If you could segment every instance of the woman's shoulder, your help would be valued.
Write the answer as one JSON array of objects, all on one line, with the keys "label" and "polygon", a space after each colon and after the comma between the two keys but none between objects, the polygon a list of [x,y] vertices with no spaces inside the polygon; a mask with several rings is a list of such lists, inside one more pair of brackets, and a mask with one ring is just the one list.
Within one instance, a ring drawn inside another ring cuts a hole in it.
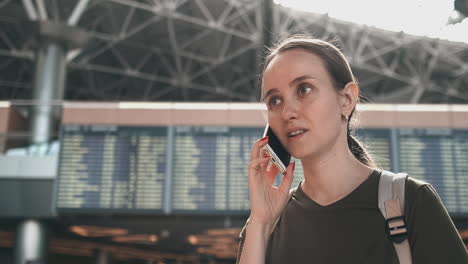
[{"label": "woman's shoulder", "polygon": [[432,187],[430,183],[420,179],[415,178],[410,175],[407,177],[406,184],[406,194],[410,195],[410,193],[414,193],[420,191],[421,189],[432,188]]},{"label": "woman's shoulder", "polygon": [[[410,208],[415,206],[418,202],[431,200],[436,202],[440,202],[440,198],[435,189],[429,182],[419,179],[410,175],[407,176],[405,183],[405,211]],[[379,174],[383,173],[381,170]],[[407,173],[402,172],[405,174]]]},{"label": "woman's shoulder", "polygon": [[[410,175],[405,172],[401,172],[404,174],[408,175],[405,182],[405,197],[409,195],[410,196],[411,196],[422,190],[427,189],[433,189],[432,185],[430,183],[420,179],[416,178],[411,175]],[[384,171],[384,170],[378,170],[379,178]],[[390,174],[396,173],[394,172],[390,172],[389,170]]]},{"label": "woman's shoulder", "polygon": [[422,198],[430,196],[436,199],[440,199],[435,189],[432,185],[432,184],[423,180],[408,176],[407,180],[406,181],[405,194],[406,198],[405,199],[414,201],[417,198]]},{"label": "woman's shoulder", "polygon": [[446,210],[445,209],[439,195],[436,190],[432,185],[432,184],[423,180],[419,179],[409,176],[406,181],[405,190],[405,211],[409,214],[413,214],[416,208],[429,207],[430,211],[438,209]]},{"label": "woman's shoulder", "polygon": [[443,203],[439,195],[433,185],[429,182],[411,177],[408,177],[406,182],[405,203],[405,220],[407,227],[409,240],[412,250],[413,263],[445,263],[448,258],[453,263],[467,263],[468,255],[456,227],[452,221],[449,212]]}]

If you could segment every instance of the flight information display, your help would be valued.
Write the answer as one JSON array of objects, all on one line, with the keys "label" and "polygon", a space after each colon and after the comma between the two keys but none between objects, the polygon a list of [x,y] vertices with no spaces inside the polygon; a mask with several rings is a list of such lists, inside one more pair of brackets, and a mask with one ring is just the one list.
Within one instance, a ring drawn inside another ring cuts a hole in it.
[{"label": "flight information display", "polygon": [[[247,213],[249,209],[249,201],[247,169],[250,158],[252,144],[262,136],[263,128],[216,126],[133,127],[127,126],[65,125],[62,130],[59,170],[55,198],[55,205],[59,213],[102,212],[108,211],[133,214],[141,212],[160,213]],[[380,168],[406,172],[411,176],[432,183],[451,213],[468,213],[468,130],[433,129],[364,129],[358,131],[356,136],[365,146]],[[301,163],[297,161],[293,185],[296,186],[304,178]],[[276,183],[280,182],[282,175],[278,175]]]},{"label": "flight information display", "polygon": [[445,129],[399,129],[399,143],[400,148],[399,155],[400,170],[407,172],[413,177],[423,180],[432,184],[442,199],[449,212],[456,213],[468,213],[468,131]]},{"label": "flight information display", "polygon": [[253,143],[261,137],[262,129],[256,128],[201,127],[175,127],[174,138],[174,166],[172,178],[172,207],[173,211],[188,210],[200,210],[205,211],[216,210],[245,211],[249,209],[248,196],[248,185],[247,168]]},{"label": "flight information display", "polygon": [[62,134],[58,183],[56,194],[56,208],[109,209],[162,209],[166,168],[166,141],[167,127],[151,127],[141,128],[106,126],[64,126]]}]

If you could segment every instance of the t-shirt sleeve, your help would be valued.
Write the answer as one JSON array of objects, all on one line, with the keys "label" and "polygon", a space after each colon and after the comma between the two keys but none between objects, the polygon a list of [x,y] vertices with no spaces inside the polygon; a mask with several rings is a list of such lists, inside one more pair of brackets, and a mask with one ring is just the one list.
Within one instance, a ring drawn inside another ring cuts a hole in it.
[{"label": "t-shirt sleeve", "polygon": [[458,232],[440,198],[433,186],[429,184],[412,184],[410,183],[407,190],[406,198],[407,206],[405,212],[407,216],[407,223],[410,247],[412,252],[413,264],[451,263],[452,264],[468,264],[468,254],[463,242]]},{"label": "t-shirt sleeve", "polygon": [[246,236],[246,230],[248,223],[249,219],[248,219],[239,236],[240,241],[239,242],[238,252],[237,253],[236,264],[238,264],[240,260],[240,256],[241,256],[245,240]]}]

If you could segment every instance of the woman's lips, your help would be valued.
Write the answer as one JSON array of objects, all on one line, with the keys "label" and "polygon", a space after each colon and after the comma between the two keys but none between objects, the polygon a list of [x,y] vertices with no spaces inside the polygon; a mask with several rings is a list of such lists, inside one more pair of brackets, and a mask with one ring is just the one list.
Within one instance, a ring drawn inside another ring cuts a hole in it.
[{"label": "woman's lips", "polygon": [[308,131],[306,130],[302,131],[304,132],[291,136],[286,137],[289,139],[287,140],[294,140],[294,141],[299,139],[303,137]]}]

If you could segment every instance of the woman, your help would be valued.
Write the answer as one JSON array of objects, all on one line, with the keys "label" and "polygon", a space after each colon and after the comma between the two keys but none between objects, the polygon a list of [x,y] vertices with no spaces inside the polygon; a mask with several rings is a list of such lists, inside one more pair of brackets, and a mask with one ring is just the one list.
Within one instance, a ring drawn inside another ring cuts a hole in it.
[{"label": "woman", "polygon": [[[254,144],[248,171],[251,215],[241,235],[238,262],[242,264],[263,263],[399,263],[392,241],[386,237],[385,220],[377,206],[377,191],[381,172],[372,161],[358,141],[351,135],[349,126],[359,97],[359,89],[348,62],[342,53],[332,44],[320,40],[304,37],[291,37],[274,48],[266,59],[262,76],[262,97],[268,108],[268,123],[290,154],[300,160],[303,166],[304,178],[290,198],[289,192],[293,178],[294,162],[289,165],[278,188],[272,185],[277,172],[276,168],[266,169],[269,159],[261,149],[268,143],[268,138],[263,138]],[[468,263],[468,255],[457,231],[434,189],[427,183],[409,177],[406,183],[404,213],[413,263]]]}]

